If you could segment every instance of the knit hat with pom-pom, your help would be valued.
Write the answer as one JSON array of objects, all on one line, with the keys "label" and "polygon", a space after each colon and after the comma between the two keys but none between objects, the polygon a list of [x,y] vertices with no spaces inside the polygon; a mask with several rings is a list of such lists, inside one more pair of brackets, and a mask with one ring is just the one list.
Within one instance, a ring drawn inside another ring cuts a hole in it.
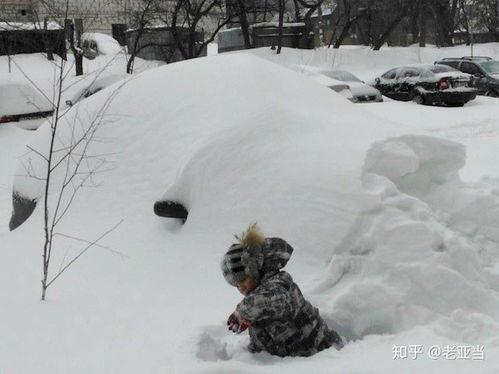
[{"label": "knit hat with pom-pom", "polygon": [[251,278],[257,281],[260,277],[260,271],[262,267],[264,259],[264,255],[262,251],[262,246],[265,239],[256,224],[252,224],[240,237],[236,235],[237,243],[231,245],[229,249],[222,259],[221,264],[222,273],[226,281],[233,286],[238,282],[242,281],[247,278]]}]

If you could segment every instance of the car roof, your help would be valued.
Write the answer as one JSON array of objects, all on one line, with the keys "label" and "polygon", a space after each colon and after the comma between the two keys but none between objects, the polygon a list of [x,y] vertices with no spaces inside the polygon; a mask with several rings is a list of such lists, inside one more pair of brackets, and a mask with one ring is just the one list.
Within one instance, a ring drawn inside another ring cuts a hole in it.
[{"label": "car roof", "polygon": [[[462,60],[471,61],[487,61],[492,60],[492,58],[487,56],[464,56],[462,57],[453,57],[443,58],[439,61],[464,61]],[[434,62],[437,63],[439,62]]]},{"label": "car roof", "polygon": [[[413,64],[405,65],[397,67],[387,70],[384,74],[388,72],[393,70],[412,69],[418,69],[422,70],[427,69],[431,69],[436,63],[434,64]],[[443,65],[443,66],[448,67],[447,65]]]}]

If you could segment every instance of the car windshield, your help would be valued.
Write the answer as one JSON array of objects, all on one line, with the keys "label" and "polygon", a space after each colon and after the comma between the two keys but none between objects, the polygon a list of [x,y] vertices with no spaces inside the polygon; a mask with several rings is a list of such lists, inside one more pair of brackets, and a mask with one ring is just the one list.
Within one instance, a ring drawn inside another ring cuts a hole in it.
[{"label": "car windshield", "polygon": [[434,73],[457,72],[458,70],[452,67],[445,65],[436,64],[432,66],[431,66],[429,70],[430,70]]},{"label": "car windshield", "polygon": [[334,79],[346,82],[350,82],[352,81],[357,82],[361,82],[362,81],[349,72],[343,71],[337,70],[339,71],[334,71],[328,72],[324,75],[326,75]]},{"label": "car windshield", "polygon": [[400,68],[395,68],[388,71],[382,75],[382,78],[387,79],[394,79],[399,69]]},{"label": "car windshield", "polygon": [[486,61],[478,63],[480,64],[480,65],[487,73],[492,74],[499,74],[499,61]]}]

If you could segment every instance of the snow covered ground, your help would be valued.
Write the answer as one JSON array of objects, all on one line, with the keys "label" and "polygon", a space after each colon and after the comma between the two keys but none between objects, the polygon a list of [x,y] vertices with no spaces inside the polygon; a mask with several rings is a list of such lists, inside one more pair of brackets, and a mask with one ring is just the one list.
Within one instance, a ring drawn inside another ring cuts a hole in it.
[{"label": "snow covered ground", "polygon": [[[363,105],[355,104],[287,67],[306,66],[344,68],[367,80],[392,67],[408,63],[432,62],[440,57],[470,54],[463,48],[387,48],[375,53],[363,47],[346,47],[339,50],[302,51],[285,49],[279,57],[268,49],[214,56],[150,69],[130,80],[116,93],[89,152],[106,160],[106,172],[95,175],[93,187],[81,189],[57,231],[65,235],[92,241],[122,220],[122,224],[75,263],[48,291],[48,301],[40,302],[42,227],[43,211],[38,208],[27,222],[11,233],[7,229],[12,182],[32,195],[41,194],[37,180],[24,177],[18,160],[38,165],[41,160],[23,146],[27,143],[42,153],[46,151],[47,124],[32,133],[11,125],[0,127],[0,196],[2,225],[0,229],[0,373],[389,373],[496,373],[499,368],[499,183],[498,162],[499,100],[482,96],[462,108],[440,108],[393,101]],[[241,297],[222,278],[218,263],[237,233],[256,220],[268,236],[282,236],[296,249],[286,269],[330,324],[350,342],[342,351],[326,350],[310,358],[281,358],[246,352],[247,335],[233,336],[225,328],[225,319]],[[68,112],[58,140],[60,147],[79,131],[84,131],[104,102],[114,91],[115,85],[85,100]],[[153,215],[152,204],[161,197],[179,200],[190,210],[185,225]],[[25,55],[18,59],[48,91],[53,73],[39,55]],[[86,244],[58,235],[53,271],[82,249]],[[499,57],[499,43],[476,46],[474,53]],[[0,77],[6,76],[6,60],[0,60]],[[92,64],[105,63],[98,57]]]}]

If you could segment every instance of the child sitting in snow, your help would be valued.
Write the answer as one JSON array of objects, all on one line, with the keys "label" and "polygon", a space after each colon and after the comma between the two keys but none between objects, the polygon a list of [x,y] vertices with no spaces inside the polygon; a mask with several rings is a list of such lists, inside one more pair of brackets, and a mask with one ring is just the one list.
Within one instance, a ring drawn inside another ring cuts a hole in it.
[{"label": "child sitting in snow", "polygon": [[238,243],[232,245],[222,260],[221,266],[224,277],[229,284],[236,287],[245,296],[227,320],[227,324],[230,330],[236,333],[240,333],[249,327],[250,342],[248,349],[253,353],[263,351],[279,356],[309,356],[332,346],[339,350],[344,346],[340,337],[335,331],[330,330],[319,314],[318,310],[305,300],[299,288],[288,273],[281,270],[287,263],[293,251],[292,247],[281,238],[265,238],[254,224],[238,239]]}]

